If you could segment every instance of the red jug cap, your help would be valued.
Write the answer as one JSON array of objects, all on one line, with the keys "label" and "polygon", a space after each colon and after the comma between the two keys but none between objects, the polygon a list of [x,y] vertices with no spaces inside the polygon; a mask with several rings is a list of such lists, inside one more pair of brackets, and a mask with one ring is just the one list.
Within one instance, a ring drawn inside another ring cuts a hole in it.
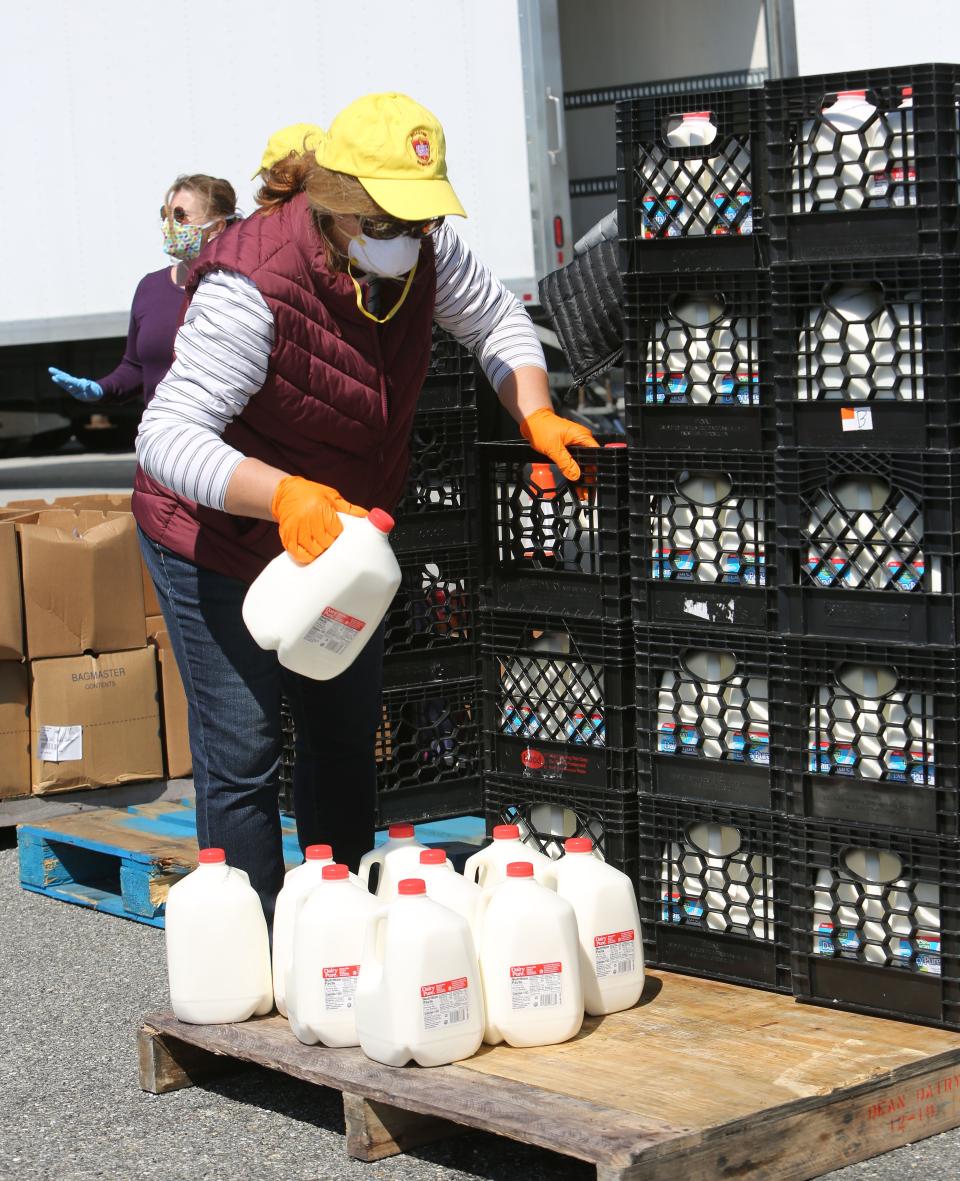
[{"label": "red jug cap", "polygon": [[447,860],[445,851],[442,849],[436,849],[432,848],[423,850],[420,854],[420,863],[426,865],[437,865],[444,864]]},{"label": "red jug cap", "polygon": [[422,895],[426,895],[426,886],[423,879],[415,878],[400,880],[398,887],[398,893],[403,896]]},{"label": "red jug cap", "polygon": [[323,867],[322,872],[322,880],[326,881],[347,880],[349,875],[349,869],[347,865],[341,864],[332,864]]},{"label": "red jug cap", "polygon": [[506,872],[507,877],[514,878],[521,878],[532,877],[534,873],[533,865],[529,862],[512,862],[507,865]]},{"label": "red jug cap", "polygon": [[226,857],[224,849],[220,848],[213,847],[199,850],[199,864],[217,864],[226,862]]},{"label": "red jug cap", "polygon": [[519,839],[519,826],[515,824],[502,824],[494,827],[492,835],[494,840],[514,840]]},{"label": "red jug cap", "polygon": [[406,838],[412,838],[414,835],[414,825],[407,823],[397,823],[389,826],[388,831],[388,836],[395,839]]},{"label": "red jug cap", "polygon": [[371,525],[380,531],[385,534],[389,534],[395,526],[395,520],[389,513],[379,508],[374,508],[369,511],[367,518]]},{"label": "red jug cap", "polygon": [[604,449],[626,449],[628,445],[626,442],[609,442],[604,445]]},{"label": "red jug cap", "polygon": [[566,852],[571,853],[590,853],[593,851],[594,843],[592,839],[587,837],[574,837],[566,840],[564,846]]},{"label": "red jug cap", "polygon": [[310,861],[319,860],[332,861],[332,847],[328,844],[315,844],[307,847],[304,853],[305,860]]}]

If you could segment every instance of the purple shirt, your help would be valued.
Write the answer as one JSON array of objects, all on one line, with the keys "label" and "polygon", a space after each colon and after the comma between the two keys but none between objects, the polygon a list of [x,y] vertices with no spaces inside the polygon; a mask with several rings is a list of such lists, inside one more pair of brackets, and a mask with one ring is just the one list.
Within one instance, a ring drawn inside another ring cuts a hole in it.
[{"label": "purple shirt", "polygon": [[148,274],[141,279],[133,298],[126,349],[120,364],[109,375],[97,379],[104,392],[104,401],[122,401],[142,392],[144,404],[148,404],[172,362],[175,338],[185,297],[184,289],[173,283],[170,266]]}]

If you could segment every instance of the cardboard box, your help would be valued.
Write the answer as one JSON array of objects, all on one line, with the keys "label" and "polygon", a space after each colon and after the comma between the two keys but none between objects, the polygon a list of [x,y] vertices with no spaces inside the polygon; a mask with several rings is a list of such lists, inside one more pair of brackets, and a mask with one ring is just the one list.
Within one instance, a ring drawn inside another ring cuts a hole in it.
[{"label": "cardboard box", "polygon": [[0,660],[20,660],[25,654],[19,551],[15,527],[12,523],[0,522]]},{"label": "cardboard box", "polygon": [[31,791],[30,734],[29,711],[29,672],[26,664],[17,662],[0,662],[0,799],[30,795]]},{"label": "cardboard box", "polygon": [[152,579],[141,555],[140,560],[145,616],[150,617],[161,616],[161,609]]},{"label": "cardboard box", "polygon": [[184,778],[192,775],[192,757],[189,742],[188,715],[188,703],[176,660],[167,630],[161,628],[156,630],[151,638],[157,650],[166,769],[167,778]]},{"label": "cardboard box", "polygon": [[140,558],[133,517],[129,514],[87,511],[51,510],[37,513],[34,520],[17,522],[20,539],[27,654],[33,659],[78,655],[86,651],[109,652],[143,647],[146,642],[143,589]]},{"label": "cardboard box", "polygon": [[32,661],[31,729],[32,793],[45,794],[162,778],[163,768],[155,652],[151,646],[136,650]]},{"label": "cardboard box", "polygon": [[146,631],[148,642],[152,642],[161,633],[166,633],[167,629],[165,620],[162,614],[158,614],[152,615],[148,613],[145,622]]}]

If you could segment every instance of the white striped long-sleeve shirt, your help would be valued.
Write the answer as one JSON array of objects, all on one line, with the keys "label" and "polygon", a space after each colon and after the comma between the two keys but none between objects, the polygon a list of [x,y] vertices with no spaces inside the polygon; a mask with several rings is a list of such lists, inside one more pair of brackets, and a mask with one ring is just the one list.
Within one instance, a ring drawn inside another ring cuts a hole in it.
[{"label": "white striped long-sleeve shirt", "polygon": [[[222,510],[228,484],[243,455],[221,438],[226,428],[264,384],[275,337],[272,313],[252,280],[233,272],[217,271],[202,278],[176,338],[174,362],[143,415],[137,439],[137,458],[145,472],[179,495]],[[497,391],[508,374],[525,365],[546,368],[542,348],[530,320],[521,304],[466,246],[447,222],[434,237],[437,273],[436,323],[475,353],[489,381]]]}]

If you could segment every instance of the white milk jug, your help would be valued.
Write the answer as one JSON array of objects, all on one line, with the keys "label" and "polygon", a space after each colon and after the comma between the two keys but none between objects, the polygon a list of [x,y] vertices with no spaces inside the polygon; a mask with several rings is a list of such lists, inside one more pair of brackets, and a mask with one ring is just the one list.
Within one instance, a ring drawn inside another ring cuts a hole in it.
[{"label": "white milk jug", "polygon": [[378,870],[374,892],[381,899],[389,901],[396,895],[398,882],[402,879],[411,876],[419,870],[419,853],[426,847],[415,838],[415,830],[413,824],[393,824],[388,827],[388,838],[384,843],[365,854],[361,859],[358,869],[358,878],[369,890],[371,873],[375,866]]},{"label": "white milk jug", "polygon": [[542,884],[554,888],[556,883],[556,866],[554,861],[521,841],[519,826],[515,824],[496,825],[493,830],[491,843],[467,859],[464,868],[464,877],[485,889],[493,888],[506,879],[506,866],[512,862],[526,861],[533,865],[535,879]]},{"label": "white milk jug", "polygon": [[634,888],[627,875],[593,856],[593,841],[589,838],[570,838],[565,845],[565,856],[557,863],[557,894],[571,904],[576,915],[580,946],[580,965],[586,1013],[593,1016],[616,1012],[634,1006],[640,997],[644,982],[644,965],[639,913]]},{"label": "white milk jug", "polygon": [[571,904],[535,880],[532,863],[525,861],[509,864],[504,881],[491,891],[485,891],[481,917],[479,955],[487,1019],[483,1039],[488,1044],[506,1043],[518,1047],[548,1045],[569,1040],[580,1031],[584,1010],[584,996],[580,970],[580,949],[576,918]]},{"label": "white milk jug", "polygon": [[260,648],[277,650],[280,665],[316,680],[332,679],[353,663],[381,622],[400,585],[401,571],[387,538],[394,525],[392,516],[375,508],[363,519],[339,514],[344,529],[331,546],[307,565],[298,563],[286,551],[270,562],[250,587],[243,603],[243,620]]},{"label": "white milk jug", "polygon": [[647,404],[758,404],[757,384],[760,376],[756,360],[757,322],[755,318],[730,316],[723,295],[689,292],[676,296],[671,302],[671,318],[657,322],[647,348],[647,371],[645,397]]},{"label": "white milk jug", "polygon": [[356,995],[356,1024],[360,1047],[369,1058],[390,1066],[402,1066],[413,1060],[423,1067],[441,1065],[473,1056],[481,1044],[484,1025],[483,999],[475,949],[467,920],[428,897],[423,879],[404,879],[399,885],[397,899],[374,913],[367,928]]},{"label": "white milk jug", "polygon": [[941,975],[939,887],[935,882],[904,879],[902,859],[895,851],[853,847],[840,854],[837,871],[818,869],[814,894],[813,929],[813,954],[862,960],[879,965],[891,964],[933,975]]},{"label": "white milk jug", "polygon": [[822,108],[818,118],[805,121],[801,129],[799,144],[794,153],[793,212],[836,209],[860,209],[874,194],[874,175],[886,173],[890,159],[884,147],[888,126],[861,89],[837,93],[835,102]]},{"label": "white milk jug", "polygon": [[177,1019],[194,1024],[215,1024],[244,1021],[254,1015],[268,1014],[273,1006],[268,930],[260,901],[245,871],[228,866],[222,848],[200,849],[198,868],[170,888],[165,911],[165,935],[171,1003]]},{"label": "white milk jug", "polygon": [[278,1010],[284,1017],[288,1016],[286,1001],[286,980],[292,961],[295,917],[301,900],[321,882],[323,867],[334,863],[330,845],[321,844],[309,846],[304,853],[305,861],[286,873],[283,886],[277,898],[274,915],[272,952],[273,984],[275,1003]]},{"label": "white milk jug", "polygon": [[328,864],[323,867],[320,883],[301,899],[296,913],[292,946],[292,962],[287,981],[288,1018],[295,1036],[303,1043],[340,1047],[359,1045],[355,1015],[355,998],[364,939],[369,921],[379,908],[377,899],[352,881],[346,865]]},{"label": "white milk jug", "polygon": [[418,873],[425,883],[428,896],[462,916],[467,921],[476,945],[478,935],[478,911],[483,892],[481,888],[456,872],[442,849],[431,848],[421,851]]}]

